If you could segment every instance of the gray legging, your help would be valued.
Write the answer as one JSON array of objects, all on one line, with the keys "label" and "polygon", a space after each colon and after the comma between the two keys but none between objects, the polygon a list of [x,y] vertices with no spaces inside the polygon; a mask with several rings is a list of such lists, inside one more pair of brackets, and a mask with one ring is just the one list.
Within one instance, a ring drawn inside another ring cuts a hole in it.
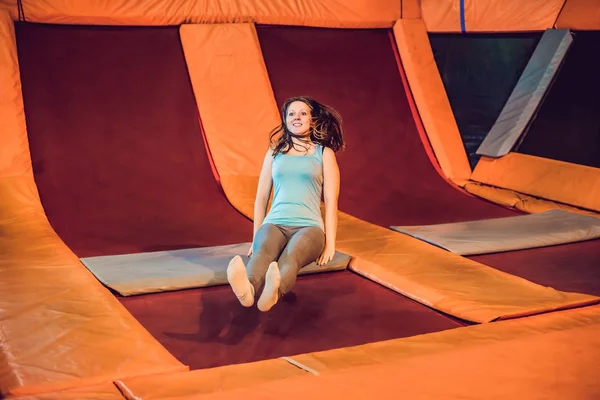
[{"label": "gray legging", "polygon": [[297,275],[300,269],[317,260],[324,248],[325,240],[325,233],[318,227],[294,227],[282,226],[266,223],[261,226],[254,237],[253,246],[253,253],[247,266],[248,277],[256,292],[263,286],[266,272],[271,262],[277,261],[280,270],[281,280],[279,292],[281,296],[289,292],[295,284]]}]

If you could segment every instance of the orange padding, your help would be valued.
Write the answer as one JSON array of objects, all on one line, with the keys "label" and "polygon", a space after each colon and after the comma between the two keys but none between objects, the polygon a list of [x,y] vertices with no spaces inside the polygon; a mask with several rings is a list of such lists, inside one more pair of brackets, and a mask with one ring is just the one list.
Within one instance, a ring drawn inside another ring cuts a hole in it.
[{"label": "orange padding", "polygon": [[465,149],[436,63],[434,59],[424,21],[419,19],[410,20],[398,20],[394,26],[393,30],[405,73],[423,124],[426,134],[441,168],[446,177],[459,184],[467,180],[471,173]]},{"label": "orange padding", "polygon": [[549,314],[522,319],[448,330],[441,332],[315,353],[292,356],[291,359],[314,372],[294,371],[281,360],[277,360],[149,378],[132,379],[122,382],[131,395],[127,399],[141,398],[146,400],[189,399],[280,399],[333,398],[364,399],[372,397],[387,399],[407,398],[411,399],[520,398],[595,398],[600,392],[600,382],[597,378],[597,361],[600,356],[600,307],[589,308]]},{"label": "orange padding", "polygon": [[126,399],[114,383],[110,382],[102,385],[78,388],[59,392],[47,393],[10,398],[16,400],[94,400],[126,400]]},{"label": "orange padding", "polygon": [[421,18],[421,0],[401,0],[401,14],[400,19],[417,19]]},{"label": "orange padding", "polygon": [[[565,0],[505,0],[501,2],[497,0],[464,0],[464,15],[466,32],[494,32],[537,31],[553,27]],[[429,32],[461,32],[459,0],[421,0],[422,8],[422,15]]]},{"label": "orange padding", "polygon": [[[0,229],[3,234],[0,238],[0,279],[2,290],[1,329],[3,333],[0,357],[0,393],[13,395],[41,393],[106,382],[123,377],[186,370],[185,366],[181,364],[162,347],[80,263],[70,250],[62,243],[50,226],[42,212],[34,212],[24,215],[5,218],[0,222]],[[19,198],[4,196],[3,206],[18,208]],[[0,180],[1,193],[11,194],[14,186],[4,180]]]},{"label": "orange padding", "polygon": [[292,359],[321,374],[325,372],[361,366],[400,361],[409,358],[455,350],[472,348],[477,346],[508,342],[528,337],[539,337],[543,338],[546,334],[556,332],[567,332],[571,330],[592,325],[598,328],[600,323],[600,305],[586,308],[542,315],[525,318],[460,328],[405,338],[372,343],[364,345],[305,354],[291,357]]},{"label": "orange padding", "polygon": [[[464,319],[479,322],[595,302],[598,298],[585,295],[564,293],[535,284],[450,253],[413,238],[364,222],[340,212],[336,249],[352,256],[350,269],[424,304]],[[251,218],[261,162],[266,150],[269,130],[278,122],[273,97],[268,82],[255,31],[251,25],[189,25],[181,28],[181,38],[207,140],[227,198],[241,212]]]},{"label": "orange padding", "polygon": [[[247,176],[259,172],[269,143],[268,136],[259,133],[269,132],[280,123],[279,113],[263,58],[254,24],[238,24],[206,25],[182,25],[180,29],[181,40],[196,101],[198,106],[203,130],[213,161],[217,168],[221,184],[229,200],[241,198],[246,202],[253,202],[257,184],[256,180]],[[253,215],[253,207],[245,214],[251,219]],[[237,208],[238,204],[232,203]]]},{"label": "orange padding", "polygon": [[10,16],[6,11],[0,9],[0,118],[0,177],[11,176],[29,172],[31,168],[31,161],[26,130],[19,69],[14,26]]},{"label": "orange padding", "polygon": [[578,208],[555,202],[544,200],[510,190],[494,187],[471,181],[465,184],[464,189],[470,193],[482,198],[501,205],[513,208],[520,211],[528,213],[536,213],[543,212],[555,209],[559,209],[575,213],[600,217],[599,213]]},{"label": "orange padding", "polygon": [[494,159],[486,157],[481,158],[472,174],[471,179],[485,184],[515,191],[548,200],[595,211],[600,211],[600,169],[517,153],[510,153],[503,157]]},{"label": "orange padding", "polygon": [[[252,22],[266,24],[299,25],[339,28],[378,28],[391,27],[394,21],[401,17],[401,0],[379,0],[375,2],[371,0],[243,0],[154,0],[150,2],[142,0],[83,1],[57,0],[50,1],[22,0],[23,7],[26,19],[31,22],[66,24],[112,25],[176,25],[184,23],[227,23]],[[0,0],[0,7],[9,10],[13,19],[18,20],[18,11],[17,2],[13,0]]]},{"label": "orange padding", "polygon": [[284,398],[292,400],[317,397],[324,399],[366,399],[374,395],[379,399],[428,399],[462,400],[469,398],[500,399],[514,398],[519,399],[592,399],[600,396],[600,381],[597,377],[597,362],[600,356],[600,324],[570,330],[522,338],[510,342],[494,343],[411,358],[395,363],[385,363],[335,371],[315,377],[305,376],[270,382],[248,388],[238,389],[207,396],[202,399],[236,400],[243,399],[277,400]]},{"label": "orange padding", "polygon": [[600,299],[594,296],[561,292],[503,272],[433,246],[424,242],[360,220],[340,212],[337,249],[353,256],[349,268],[354,271],[397,292],[440,311],[472,322],[485,322],[539,313],[551,310],[597,303]]},{"label": "orange padding", "polygon": [[[253,24],[228,24],[224,25],[183,25],[179,30],[188,68],[204,131],[211,133],[206,138],[210,149],[230,149],[230,151],[217,151],[212,154],[214,163],[219,166],[219,174],[227,175],[236,174],[241,171],[254,172],[260,169],[268,144],[268,137],[263,134],[257,142],[257,136],[254,132],[268,132],[278,124],[280,119],[259,45],[257,34]],[[243,119],[235,116],[244,115]]]},{"label": "orange padding", "polygon": [[49,392],[112,381],[114,378],[183,370],[187,368],[174,359],[120,304],[85,268],[52,229],[43,211],[33,177],[25,127],[23,102],[21,97],[13,22],[5,11],[0,11],[0,73],[3,88],[0,92],[0,124],[1,161],[0,174],[0,289],[1,296],[0,319],[0,395],[21,395]]},{"label": "orange padding", "polygon": [[201,395],[253,386],[268,382],[306,375],[307,372],[282,359],[275,359],[258,362],[226,366],[222,367],[159,376],[132,378],[116,382],[122,393],[126,394],[127,400],[145,399],[187,398],[194,395]]},{"label": "orange padding", "polygon": [[562,10],[556,23],[556,28],[562,29],[585,30],[600,30],[600,2],[597,0],[567,0]]}]

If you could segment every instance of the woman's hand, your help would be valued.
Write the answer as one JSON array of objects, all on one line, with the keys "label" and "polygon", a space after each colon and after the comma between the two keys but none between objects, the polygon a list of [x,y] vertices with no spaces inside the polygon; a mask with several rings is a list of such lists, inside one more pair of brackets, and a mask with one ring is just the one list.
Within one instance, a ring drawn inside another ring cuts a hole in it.
[{"label": "woman's hand", "polygon": [[335,247],[332,245],[326,245],[322,253],[318,259],[317,262],[318,265],[324,265],[328,263],[332,260],[335,253]]}]

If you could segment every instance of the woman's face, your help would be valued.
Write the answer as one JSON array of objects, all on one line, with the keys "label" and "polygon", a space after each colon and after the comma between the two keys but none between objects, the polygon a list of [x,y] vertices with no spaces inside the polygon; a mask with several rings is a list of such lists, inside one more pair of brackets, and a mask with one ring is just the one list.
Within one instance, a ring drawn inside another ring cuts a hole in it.
[{"label": "woman's face", "polygon": [[304,136],[309,135],[312,120],[310,108],[307,104],[301,101],[294,101],[288,106],[286,116],[286,125],[288,130],[295,135]]}]

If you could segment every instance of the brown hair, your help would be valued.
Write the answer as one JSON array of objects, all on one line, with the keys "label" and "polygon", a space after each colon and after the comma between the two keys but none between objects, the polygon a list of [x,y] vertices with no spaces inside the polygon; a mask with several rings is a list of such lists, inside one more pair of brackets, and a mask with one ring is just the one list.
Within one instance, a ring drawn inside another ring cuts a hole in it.
[{"label": "brown hair", "polygon": [[281,109],[282,117],[282,121],[281,125],[273,129],[270,135],[270,142],[273,149],[273,156],[281,153],[286,154],[294,145],[292,137],[300,138],[300,136],[294,134],[287,129],[286,120],[287,111],[290,105],[296,101],[300,101],[308,105],[311,112],[312,123],[309,137],[312,142],[320,144],[324,147],[329,147],[335,152],[342,150],[346,147],[343,136],[342,123],[342,119],[338,112],[329,106],[322,104],[311,98],[306,96],[288,98]]}]

